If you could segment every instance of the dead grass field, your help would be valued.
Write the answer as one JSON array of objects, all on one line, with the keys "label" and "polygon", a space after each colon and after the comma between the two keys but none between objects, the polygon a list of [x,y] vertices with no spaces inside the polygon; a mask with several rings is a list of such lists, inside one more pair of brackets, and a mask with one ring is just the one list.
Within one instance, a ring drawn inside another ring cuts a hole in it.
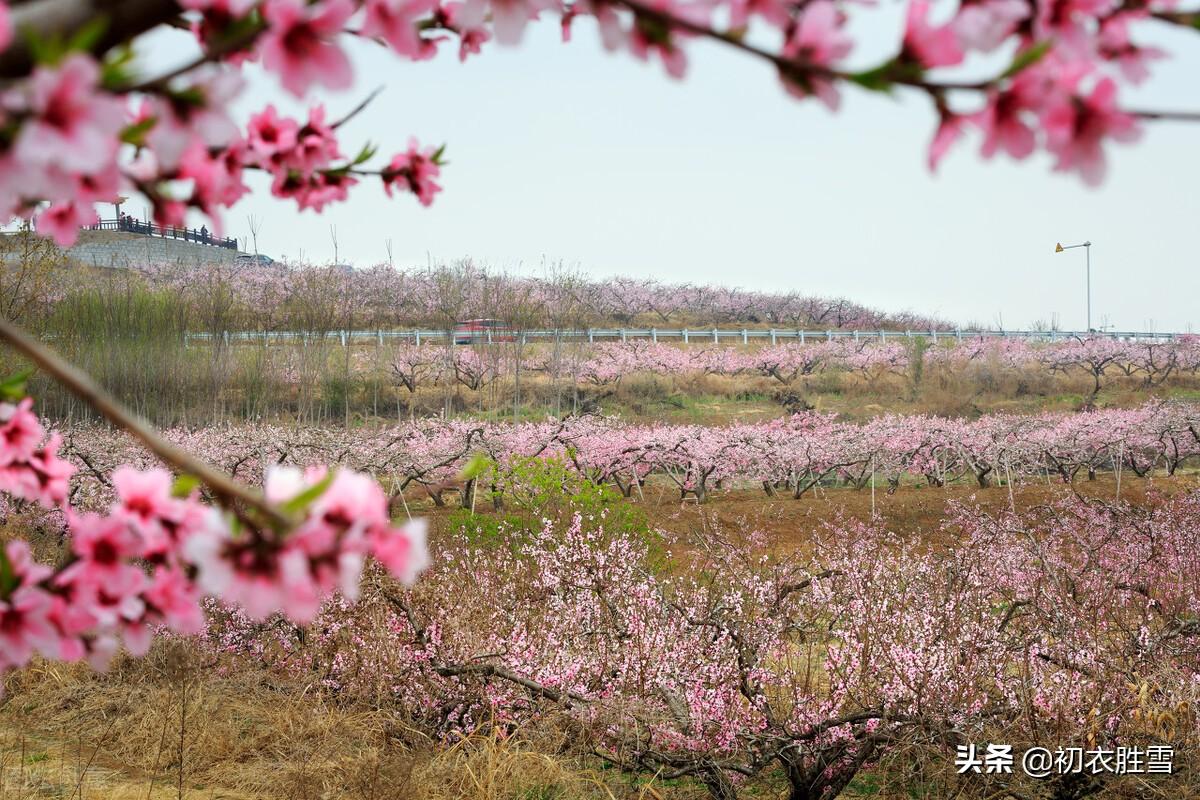
[{"label": "dead grass field", "polygon": [[539,729],[537,736],[481,734],[449,742],[433,742],[390,712],[337,702],[308,686],[281,682],[267,670],[193,662],[182,644],[168,643],[156,647],[145,660],[121,659],[108,674],[94,674],[85,667],[42,664],[24,671],[10,686],[10,693],[0,710],[0,800],[24,798],[91,798],[95,800],[203,800],[358,798],[365,800],[478,798],[482,800],[606,800],[659,797],[652,782],[636,785],[565,755],[562,739]]}]

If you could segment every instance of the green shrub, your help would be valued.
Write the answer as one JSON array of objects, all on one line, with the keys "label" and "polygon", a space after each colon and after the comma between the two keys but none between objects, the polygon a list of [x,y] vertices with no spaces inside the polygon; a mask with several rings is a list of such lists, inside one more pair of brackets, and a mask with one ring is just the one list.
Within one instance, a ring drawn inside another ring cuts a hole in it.
[{"label": "green shrub", "polygon": [[476,510],[458,509],[449,516],[449,525],[480,545],[518,544],[524,532],[539,529],[549,520],[560,529],[570,524],[577,513],[586,521],[599,520],[607,532],[634,535],[648,544],[651,566],[662,562],[665,552],[660,537],[650,526],[642,509],[611,486],[598,484],[581,475],[571,464],[560,458],[518,458],[502,468],[494,464],[487,466],[477,477],[478,506]]}]

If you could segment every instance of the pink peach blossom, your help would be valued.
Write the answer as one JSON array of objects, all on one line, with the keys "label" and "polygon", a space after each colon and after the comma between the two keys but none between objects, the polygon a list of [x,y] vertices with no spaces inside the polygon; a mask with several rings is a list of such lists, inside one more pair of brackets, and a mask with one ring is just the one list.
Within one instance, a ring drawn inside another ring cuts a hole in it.
[{"label": "pink peach blossom", "polygon": [[268,25],[268,31],[261,47],[264,66],[279,75],[283,87],[297,97],[303,96],[314,83],[330,89],[347,89],[353,81],[351,62],[335,41],[355,9],[351,0],[323,0],[307,6],[299,0],[267,0],[263,6],[263,15]]},{"label": "pink peach blossom", "polygon": [[70,173],[96,173],[107,167],[115,156],[118,145],[117,135],[124,123],[125,114],[120,100],[96,90],[99,79],[99,68],[91,57],[79,53],[67,57],[58,67],[40,67],[35,70],[26,88],[23,103],[32,117],[21,126],[13,149],[17,159],[26,166],[60,169]]},{"label": "pink peach blossom", "polygon": [[953,23],[937,26],[930,25],[926,19],[930,6],[929,0],[911,0],[908,6],[903,44],[905,52],[925,68],[952,66],[961,62],[964,56]]},{"label": "pink peach blossom", "polygon": [[794,96],[801,97],[815,95],[831,110],[837,110],[840,103],[840,96],[833,81],[821,75],[819,71],[805,72],[804,68],[808,66],[820,68],[833,66],[851,52],[853,44],[842,28],[844,19],[842,14],[831,0],[816,0],[804,9],[783,49],[784,56],[798,63],[799,75],[786,74],[782,76],[785,88]]},{"label": "pink peach blossom", "polygon": [[35,217],[35,226],[39,234],[52,238],[61,248],[70,248],[76,243],[80,227],[96,224],[98,216],[91,204],[75,201],[55,202]]}]

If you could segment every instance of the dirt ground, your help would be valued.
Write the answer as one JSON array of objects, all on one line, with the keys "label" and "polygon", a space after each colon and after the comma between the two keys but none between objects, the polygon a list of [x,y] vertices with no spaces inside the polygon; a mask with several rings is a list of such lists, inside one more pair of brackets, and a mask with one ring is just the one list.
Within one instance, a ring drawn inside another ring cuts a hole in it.
[{"label": "dirt ground", "polygon": [[[1057,480],[1020,483],[1009,486],[957,485],[942,487],[904,485],[889,493],[886,487],[866,488],[815,488],[797,500],[785,491],[772,498],[756,487],[711,492],[709,500],[701,505],[691,498],[681,501],[675,487],[650,479],[640,498],[636,493],[627,501],[644,510],[651,527],[678,533],[716,529],[724,531],[750,530],[765,534],[773,546],[786,550],[803,545],[811,532],[839,516],[868,521],[874,513],[890,532],[928,537],[940,531],[948,503],[962,503],[997,512],[1013,504],[1019,509],[1046,504],[1075,492],[1083,496],[1111,500],[1118,496],[1115,477],[1101,473],[1092,481],[1080,480],[1069,486]],[[1146,504],[1149,495],[1171,496],[1200,488],[1200,473],[1140,479],[1126,475],[1121,478],[1120,499],[1136,505]],[[455,508],[438,508],[415,492],[408,493],[411,513],[429,517],[435,532],[445,532]],[[477,513],[489,514],[482,503],[477,506]],[[447,505],[454,506],[452,495]]]}]

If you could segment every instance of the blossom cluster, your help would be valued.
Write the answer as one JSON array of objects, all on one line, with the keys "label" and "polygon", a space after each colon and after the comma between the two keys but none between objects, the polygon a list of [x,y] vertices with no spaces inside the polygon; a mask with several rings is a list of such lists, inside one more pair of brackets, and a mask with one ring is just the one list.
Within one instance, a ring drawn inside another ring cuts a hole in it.
[{"label": "blossom cluster", "polygon": [[25,665],[35,653],[49,659],[72,661],[85,658],[101,669],[121,644],[133,655],[145,654],[157,629],[193,636],[205,630],[200,599],[210,595],[238,605],[254,619],[280,612],[299,624],[313,619],[323,601],[336,591],[349,600],[356,597],[364,559],[371,554],[398,578],[410,582],[426,563],[422,523],[393,526],[382,489],[369,477],[354,472],[282,467],[267,472],[265,501],[296,518],[285,527],[251,526],[246,508],[234,515],[202,502],[197,482],[174,478],[163,468],[118,467],[110,472],[111,502],[86,510],[70,500],[68,483],[76,467],[58,456],[62,439],[56,434],[47,438],[28,397],[16,404],[0,403],[0,492],[51,511],[64,521],[70,554],[53,567],[38,561],[27,540],[8,540],[0,554],[0,674]]},{"label": "blossom cluster", "polygon": [[[1143,476],[1159,471],[1171,474],[1200,458],[1200,410],[1188,404],[1151,403],[1138,408],[1025,416],[993,414],[970,420],[920,415],[887,415],[862,423],[842,421],[831,415],[810,412],[762,423],[740,423],[719,427],[659,424],[639,425],[593,416],[524,424],[432,419],[385,427],[340,429],[296,426],[246,425],[166,432],[172,440],[250,481],[268,465],[315,459],[378,475],[397,498],[406,489],[424,488],[436,502],[481,455],[490,465],[475,479],[501,500],[513,469],[532,457],[560,459],[584,478],[632,493],[652,475],[678,487],[682,495],[703,500],[718,488],[752,483],[770,494],[786,491],[799,499],[824,482],[839,481],[863,488],[871,481],[892,486],[909,477],[936,486],[962,481],[988,485],[992,480],[1055,479],[1070,483],[1080,475],[1126,471]],[[146,463],[149,456],[125,436],[86,426],[73,430],[67,457],[104,469],[116,463]],[[77,481],[80,501],[103,506],[112,492],[84,472]]]},{"label": "blossom cluster", "polygon": [[[203,325],[205,300],[216,286],[235,300],[236,324],[243,331],[335,331],[353,329],[375,330],[396,327],[431,327],[438,330],[461,319],[484,318],[508,319],[518,314],[538,329],[573,329],[641,326],[645,328],[730,325],[825,330],[849,329],[945,331],[953,327],[944,321],[908,312],[884,312],[841,297],[824,297],[795,292],[752,291],[721,285],[660,282],[655,279],[622,277],[595,279],[576,273],[555,277],[520,276],[494,271],[470,261],[426,269],[405,269],[384,264],[350,270],[312,265],[134,265],[128,276],[154,289],[170,291],[195,310],[194,325]],[[90,289],[95,278],[75,274],[61,292]],[[304,312],[317,304],[325,311],[320,316]],[[696,331],[698,341],[704,338],[706,331]]]},{"label": "blossom cluster", "polygon": [[[221,212],[247,192],[242,172],[259,168],[272,174],[272,192],[313,210],[340,199],[363,174],[377,176],[387,191],[410,190],[426,205],[437,194],[441,150],[412,144],[381,168],[367,171],[360,166],[374,154],[370,145],[351,158],[343,157],[320,105],[310,111],[306,122],[280,120],[270,107],[255,115],[244,135],[228,111],[243,87],[242,64],[256,60],[289,93],[303,99],[315,88],[344,92],[355,82],[347,41],[355,37],[384,46],[401,59],[422,62],[453,42],[463,60],[490,43],[516,45],[528,23],[546,14],[559,18],[566,39],[580,18],[593,18],[605,48],[643,60],[658,59],[675,78],[687,71],[686,42],[701,36],[734,46],[773,65],[792,97],[815,97],[834,109],[846,84],[879,91],[902,87],[925,93],[939,117],[929,156],[933,167],[968,126],[980,129],[984,158],[1000,152],[1022,160],[1040,147],[1053,157],[1056,170],[1079,173],[1089,185],[1103,180],[1106,143],[1131,141],[1140,135],[1139,118],[1192,117],[1188,113],[1127,111],[1118,104],[1120,83],[1139,83],[1165,52],[1139,42],[1133,33],[1143,22],[1193,27],[1196,15],[1176,10],[1176,0],[1146,2],[994,0],[963,3],[947,17],[925,0],[909,0],[903,32],[885,61],[863,71],[846,66],[855,44],[848,31],[853,4],[837,0],[793,4],[776,0],[320,0],[184,0],[181,4],[202,56],[183,69],[140,81],[126,44],[176,17],[177,6],[162,0],[121,20],[120,35],[109,37],[43,9],[43,0],[0,9],[0,51],[6,51],[5,137],[0,148],[0,205],[7,217],[36,217],[38,230],[67,246],[80,226],[96,221],[93,205],[135,191],[151,202],[159,225],[178,226],[189,209],[207,215],[219,230]],[[999,51],[1015,52],[1010,66],[985,80],[942,81],[931,73],[970,65],[969,58]],[[749,44],[742,35],[752,23],[769,33],[770,49]]]},{"label": "blossom cluster", "polygon": [[[0,210],[6,218],[34,218],[37,231],[66,248],[75,242],[79,228],[98,222],[94,206],[137,192],[150,201],[155,222],[167,229],[184,226],[189,210],[205,215],[219,236],[222,212],[248,192],[244,179],[247,170],[261,170],[271,175],[273,195],[296,201],[298,208],[320,210],[330,202],[346,200],[348,189],[364,175],[377,175],[389,195],[397,188],[414,194],[427,206],[439,190],[440,150],[411,144],[382,168],[369,173],[361,166],[375,153],[370,146],[351,159],[343,153],[336,134],[341,121],[328,123],[324,105],[312,106],[304,122],[280,116],[271,105],[251,117],[243,133],[229,109],[245,84],[237,66],[212,64],[150,84],[134,84],[124,64],[100,61],[87,52],[69,51],[33,64],[27,80],[6,96],[5,121],[14,131],[0,155]],[[298,2],[273,2],[259,8],[247,3],[183,3],[191,10],[204,13],[198,36],[217,36],[261,13],[270,24],[255,56],[284,75],[290,88],[297,88],[295,74],[324,76],[326,82],[338,80],[320,42],[322,37],[337,34],[353,7],[349,2],[309,11]]]},{"label": "blossom cluster", "polygon": [[[915,363],[957,372],[975,366],[1002,370],[1039,369],[1052,374],[1082,374],[1091,378],[1098,392],[1106,375],[1117,374],[1139,379],[1146,387],[1159,385],[1173,376],[1200,372],[1200,337],[1186,336],[1171,340],[1120,341],[1104,337],[1037,342],[1007,338],[949,340],[918,352],[906,342],[868,339],[831,338],[747,348],[719,345],[678,346],[646,339],[603,343],[575,348],[565,355],[560,348],[531,346],[521,353],[521,369],[543,372],[596,385],[618,384],[624,377],[640,373],[663,375],[759,375],[789,385],[799,377],[834,371],[856,373],[872,381],[886,374],[906,375]],[[423,386],[456,381],[473,390],[516,371],[515,355],[505,350],[448,349],[435,344],[414,345],[405,343],[388,351],[392,379],[412,392]],[[363,357],[363,368],[377,366],[372,358]]]}]

